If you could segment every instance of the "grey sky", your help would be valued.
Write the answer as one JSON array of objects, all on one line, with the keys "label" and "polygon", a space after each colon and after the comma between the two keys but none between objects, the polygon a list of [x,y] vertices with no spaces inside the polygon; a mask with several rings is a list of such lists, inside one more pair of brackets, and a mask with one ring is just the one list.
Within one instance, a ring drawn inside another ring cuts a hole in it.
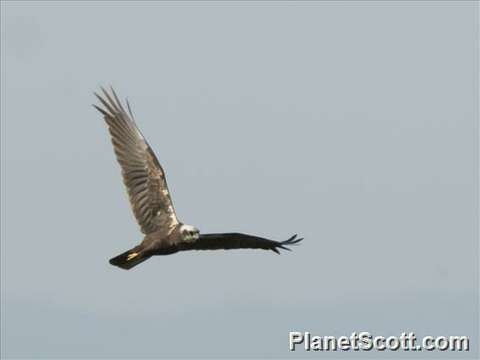
[{"label": "grey sky", "polygon": [[[471,352],[422,354],[431,357],[476,357],[478,353],[478,45],[478,8],[476,2],[404,2],[202,3],[121,3],[1,2],[1,100],[2,179],[1,278],[2,282],[1,351],[3,357],[81,358],[88,357],[403,357],[403,353],[289,353],[288,330],[310,331],[320,335],[348,335],[353,331],[367,330],[380,335],[397,335],[406,330],[420,335],[468,335],[474,340]],[[155,258],[128,272],[110,266],[107,259],[133,246],[142,237],[132,215],[104,123],[92,106],[94,89],[111,83],[122,97],[128,96],[138,123],[164,167],[179,218],[205,232],[237,231],[284,239],[297,232],[306,239],[295,251],[281,256],[261,251],[243,251],[187,253]]]}]

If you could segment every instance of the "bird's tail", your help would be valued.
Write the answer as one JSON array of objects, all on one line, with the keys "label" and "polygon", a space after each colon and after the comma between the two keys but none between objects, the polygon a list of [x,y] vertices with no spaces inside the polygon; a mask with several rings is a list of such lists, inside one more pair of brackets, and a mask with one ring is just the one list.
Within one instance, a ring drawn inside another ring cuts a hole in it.
[{"label": "bird's tail", "polygon": [[140,246],[137,246],[109,260],[110,264],[117,266],[123,269],[128,270],[148,259],[151,255],[145,255]]}]

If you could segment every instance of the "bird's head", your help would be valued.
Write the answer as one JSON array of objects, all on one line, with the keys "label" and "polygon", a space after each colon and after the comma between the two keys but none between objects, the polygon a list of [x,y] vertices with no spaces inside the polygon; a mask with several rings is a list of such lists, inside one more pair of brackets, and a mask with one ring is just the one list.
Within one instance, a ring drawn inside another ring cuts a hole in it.
[{"label": "bird's head", "polygon": [[180,228],[180,232],[182,237],[185,242],[192,242],[198,240],[199,236],[199,230],[193,226],[184,224],[182,224]]}]

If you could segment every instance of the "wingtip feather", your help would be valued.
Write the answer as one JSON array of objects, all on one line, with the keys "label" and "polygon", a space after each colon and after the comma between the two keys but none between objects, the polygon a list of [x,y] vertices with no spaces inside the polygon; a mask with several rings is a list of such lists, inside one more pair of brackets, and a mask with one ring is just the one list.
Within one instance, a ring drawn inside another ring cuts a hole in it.
[{"label": "wingtip feather", "polygon": [[297,234],[295,234],[288,239],[284,241],[278,243],[278,244],[275,248],[275,252],[278,252],[278,249],[284,249],[282,250],[293,251],[287,246],[298,245],[300,244],[298,243],[304,239],[302,238],[298,238],[297,240]]}]

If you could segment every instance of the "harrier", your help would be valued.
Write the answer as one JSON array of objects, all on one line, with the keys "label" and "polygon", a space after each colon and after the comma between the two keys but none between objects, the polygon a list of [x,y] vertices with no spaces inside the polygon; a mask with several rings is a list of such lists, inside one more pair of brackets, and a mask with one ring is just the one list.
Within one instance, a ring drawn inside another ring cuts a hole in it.
[{"label": "harrier", "polygon": [[164,171],[148,143],[136,125],[128,100],[126,102],[128,113],[122,105],[113,89],[110,94],[102,87],[103,96],[95,93],[102,106],[92,105],[102,113],[111,136],[115,154],[122,170],[123,181],[126,187],[133,212],[144,236],[143,242],[133,248],[111,259],[110,264],[126,269],[130,269],[155,255],[168,255],[181,251],[196,250],[237,249],[247,248],[271,250],[279,254],[279,249],[290,250],[287,246],[296,244],[303,240],[295,235],[284,241],[276,241],[256,236],[239,233],[227,233],[201,234],[196,227],[182,223],[176,215],[168,188]]}]

